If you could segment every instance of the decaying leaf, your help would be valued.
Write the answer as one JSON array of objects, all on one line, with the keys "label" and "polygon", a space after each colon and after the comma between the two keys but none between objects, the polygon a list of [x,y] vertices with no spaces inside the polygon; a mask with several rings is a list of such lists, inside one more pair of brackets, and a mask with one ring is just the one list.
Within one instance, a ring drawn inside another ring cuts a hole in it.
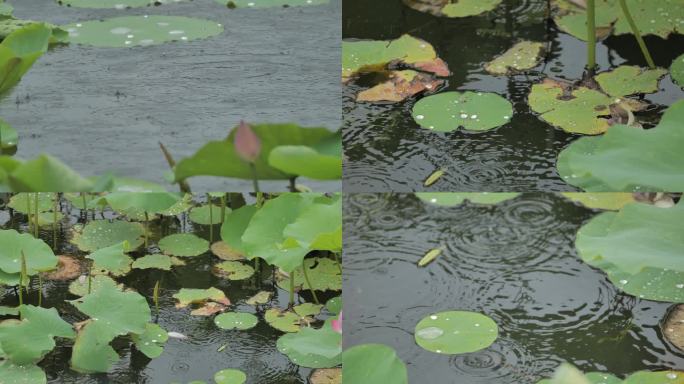
[{"label": "decaying leaf", "polygon": [[442,250],[441,248],[435,248],[437,249],[433,249],[428,252],[419,260],[418,265],[419,267],[423,267],[431,263],[432,262],[441,254]]},{"label": "decaying leaf", "polygon": [[55,280],[60,281],[71,280],[75,279],[79,277],[81,273],[81,265],[79,260],[75,258],[68,256],[63,255],[59,255],[57,269],[51,272],[45,273],[43,276],[44,279],[49,280]]},{"label": "decaying leaf", "polygon": [[521,41],[499,56],[485,65],[485,70],[490,73],[496,75],[503,75],[520,72],[533,68],[539,64],[542,55],[544,51],[544,44],[530,41]]},{"label": "decaying leaf", "polygon": [[309,381],[312,384],[342,384],[342,368],[323,368],[321,369],[315,369],[310,376]]},{"label": "decaying leaf", "polygon": [[446,82],[431,75],[410,70],[403,70],[401,71],[390,71],[388,80],[360,92],[357,96],[356,101],[365,102],[399,102],[420,93],[437,89]]},{"label": "decaying leaf", "polygon": [[445,174],[445,170],[441,169],[439,169],[431,174],[425,181],[424,184],[425,187],[429,187],[435,183]]},{"label": "decaying leaf", "polygon": [[666,339],[679,349],[684,351],[684,304],[678,304],[671,308],[662,326],[662,332]]}]

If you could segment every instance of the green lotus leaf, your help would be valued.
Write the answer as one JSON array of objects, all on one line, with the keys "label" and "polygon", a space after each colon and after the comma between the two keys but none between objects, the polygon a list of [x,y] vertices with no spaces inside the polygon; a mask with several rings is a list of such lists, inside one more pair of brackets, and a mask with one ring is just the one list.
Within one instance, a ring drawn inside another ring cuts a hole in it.
[{"label": "green lotus leaf", "polygon": [[121,221],[95,220],[88,223],[79,230],[75,229],[71,241],[74,244],[81,250],[85,252],[92,252],[127,241],[129,246],[129,251],[135,250],[143,244],[144,228],[140,223]]},{"label": "green lotus leaf", "polygon": [[219,224],[225,221],[225,219],[231,212],[230,208],[226,208],[225,211],[224,220],[221,219],[221,207],[213,204],[212,205],[207,204],[192,208],[189,215],[190,220],[195,223],[204,225]]},{"label": "green lotus leaf", "polygon": [[528,41],[521,41],[499,56],[485,65],[485,70],[490,73],[496,75],[504,75],[522,72],[536,67],[539,63],[544,50],[544,43]]},{"label": "green lotus leaf", "polygon": [[325,306],[329,312],[334,313],[332,314],[338,315],[342,310],[343,306],[342,302],[342,298],[343,297],[339,296],[338,297],[334,297],[328,300]]},{"label": "green lotus leaf", "polygon": [[681,171],[684,167],[684,152],[680,151],[684,144],[684,130],[680,129],[684,122],[684,100],[679,100],[666,111],[657,127],[645,131],[622,125],[613,125],[604,136],[581,138],[572,143],[559,154],[557,169],[565,181],[573,185],[592,192],[639,191],[675,191],[684,190],[684,180],[681,176]]},{"label": "green lotus leaf", "polygon": [[179,202],[181,198],[178,194],[163,192],[113,192],[103,196],[114,211],[123,212],[130,210],[136,210],[151,213],[159,213],[169,209]]},{"label": "green lotus leaf", "polygon": [[2,2],[0,4],[0,16],[7,17],[11,17],[13,12],[13,7],[9,4]]},{"label": "green lotus leaf", "polygon": [[122,177],[118,177],[112,174],[107,174],[101,177],[89,178],[94,184],[92,191],[95,192],[135,192],[139,193],[146,192],[166,192],[165,188],[162,186],[152,182],[132,178]]},{"label": "green lotus leaf", "polygon": [[324,305],[309,303],[304,303],[293,307],[294,312],[301,317],[305,317],[309,316],[313,317],[319,315]]},{"label": "green lotus leaf", "polygon": [[294,222],[287,225],[283,231],[283,235],[288,238],[295,240],[302,248],[306,248],[310,250],[327,250],[339,253],[342,249],[342,200],[340,195],[336,194],[332,199],[322,199],[304,208]]},{"label": "green lotus leaf", "polygon": [[[17,162],[12,165],[11,172],[8,172],[5,182],[14,192],[58,192],[67,190],[74,192],[82,192],[91,190],[93,185],[90,181],[82,177],[60,161],[48,155],[41,155],[34,159],[24,162]],[[0,47],[0,61],[2,56],[2,50]]]},{"label": "green lotus leaf", "polygon": [[612,384],[680,384],[684,383],[684,372],[678,371],[659,371],[655,372],[645,371],[641,371],[634,373],[627,377],[624,381],[611,374],[599,372],[592,372],[584,374],[569,364],[565,363],[558,368],[553,378],[541,380],[537,384]]},{"label": "green lotus leaf", "polygon": [[221,259],[231,261],[245,260],[244,254],[240,251],[234,249],[226,243],[222,241],[219,241],[213,244],[212,244],[210,248],[213,254]]},{"label": "green lotus leaf", "polygon": [[35,62],[39,58],[47,51],[48,45],[52,32],[50,28],[43,24],[32,24],[14,31],[7,36],[0,44],[0,95],[4,94],[11,88],[19,82],[21,78]]},{"label": "green lotus leaf", "polygon": [[245,373],[239,370],[235,369],[225,369],[218,372],[214,375],[214,381],[218,384],[241,384],[245,383],[247,377],[246,377]]},{"label": "green lotus leaf", "polygon": [[659,371],[655,372],[645,371],[641,371],[633,374],[626,378],[622,383],[625,384],[680,384],[684,383],[684,371]]},{"label": "green lotus leaf", "polygon": [[[555,10],[553,18],[556,24],[561,30],[579,39],[586,41],[588,36],[586,9],[569,0],[551,0]],[[597,38],[602,39],[611,34],[613,24],[621,13],[621,11],[614,0],[599,0],[595,2],[595,11],[596,15],[595,20]]]},{"label": "green lotus leaf", "polygon": [[[326,258],[309,258],[304,261],[304,267],[307,268],[307,273],[310,282],[313,289],[322,291],[331,290],[336,291],[342,289],[342,283],[340,267],[336,261]],[[294,276],[294,284],[296,290],[310,289],[305,279],[304,275],[300,266],[290,273],[290,276]],[[291,277],[286,277],[278,281],[278,285],[283,289],[289,291]]]},{"label": "green lotus leaf", "polygon": [[264,320],[272,327],[283,332],[287,332],[290,333],[299,331],[302,322],[302,318],[299,315],[292,311],[283,311],[277,308],[271,308],[266,311],[264,315]]},{"label": "green lotus leaf", "polygon": [[167,236],[161,239],[158,244],[160,249],[167,255],[183,257],[192,257],[201,255],[209,250],[209,242],[193,234],[187,233],[180,233]]},{"label": "green lotus leaf", "polygon": [[[175,168],[176,181],[180,181],[193,176],[214,176],[247,179],[251,180],[253,176],[252,167],[237,154],[233,143],[236,129],[233,129],[227,138],[221,141],[213,141],[206,144],[191,157],[180,160]],[[261,142],[261,151],[254,164],[257,176],[261,180],[267,180],[290,179],[293,175],[281,171],[269,165],[268,159],[272,150],[279,146],[307,146],[312,147],[335,134],[324,128],[306,128],[293,124],[261,124],[250,126]]]},{"label": "green lotus leaf", "polygon": [[0,316],[8,316],[6,315],[18,316],[20,308],[18,307],[17,307],[0,306]]},{"label": "green lotus leaf", "polygon": [[56,337],[73,339],[76,335],[70,324],[61,319],[56,309],[52,308],[48,309],[29,305],[20,306],[21,321],[7,321],[0,323],[0,347],[7,358],[17,365],[24,365],[38,362],[56,346],[54,339]]},{"label": "green lotus leaf", "polygon": [[416,326],[414,335],[417,344],[428,351],[443,354],[458,354],[474,352],[488,347],[498,338],[498,328],[495,322],[487,316],[479,313],[463,311],[448,311],[430,315],[421,320]]},{"label": "green lotus leaf", "polygon": [[242,280],[250,278],[254,273],[254,269],[249,265],[242,263],[238,261],[224,261],[213,266],[212,272],[216,275],[225,278],[229,280]]},{"label": "green lotus leaf", "polygon": [[129,251],[127,242],[125,241],[109,247],[102,248],[87,256],[87,258],[93,260],[93,269],[98,270],[104,270],[105,273],[109,273],[114,276],[123,276],[130,272],[133,259],[125,253]]},{"label": "green lotus leaf", "polygon": [[619,97],[641,93],[652,93],[658,91],[658,81],[667,74],[667,70],[659,68],[657,69],[642,69],[637,66],[620,66],[615,69],[598,74],[595,78],[605,93],[615,97]]},{"label": "green lotus leaf", "polygon": [[421,127],[438,132],[451,132],[460,128],[473,131],[483,131],[491,129],[507,124],[513,114],[512,104],[498,94],[466,91],[467,92],[445,92],[423,98],[416,103],[411,111],[414,119]]},{"label": "green lotus leaf", "polygon": [[408,378],[406,366],[391,347],[379,344],[360,344],[344,350],[342,357],[342,374],[345,381],[347,380],[356,384],[373,384],[383,382],[398,384],[408,384]]},{"label": "green lotus leaf", "polygon": [[[51,30],[51,35],[49,39],[49,43],[69,43],[68,32],[55,25],[48,23],[37,21],[9,18],[0,18],[0,40],[4,39],[14,32],[20,30],[29,26],[38,24],[43,25]],[[1,3],[0,7],[2,7]]]},{"label": "green lotus leaf", "polygon": [[215,0],[219,3],[227,6],[230,8],[255,8],[278,7],[283,7],[304,6],[325,4],[329,3],[329,0]]},{"label": "green lotus leaf", "polygon": [[126,47],[155,45],[173,41],[186,41],[206,38],[220,34],[224,31],[222,25],[212,21],[179,16],[147,15],[143,16],[128,16],[70,24],[63,27],[69,31],[70,42],[74,43],[102,47]]},{"label": "green lotus leaf", "polygon": [[47,384],[47,377],[44,371],[39,367],[35,365],[14,365],[10,360],[0,361],[0,375],[7,384]]},{"label": "green lotus leaf", "polygon": [[256,206],[252,205],[246,205],[231,212],[226,218],[221,229],[221,237],[228,246],[237,252],[244,253],[244,245],[242,241],[242,237],[249,224],[257,210]]},{"label": "green lotus leaf", "polygon": [[6,122],[0,118],[0,149],[6,149],[16,147],[18,142],[18,135],[17,131]]},{"label": "green lotus leaf", "polygon": [[427,12],[437,16],[441,16],[453,18],[459,18],[479,15],[492,10],[496,8],[504,0],[460,0],[456,2],[446,1],[439,2],[420,0],[404,0],[404,3],[410,7],[422,12]]},{"label": "green lotus leaf", "polygon": [[155,358],[160,356],[163,352],[163,347],[168,339],[168,335],[166,331],[158,325],[153,323],[148,323],[145,327],[145,332],[141,334],[133,334],[132,339],[135,344],[137,349],[150,358]]},{"label": "green lotus leaf", "polygon": [[636,201],[632,193],[620,192],[612,193],[608,192],[590,193],[583,193],[567,192],[561,194],[571,200],[579,203],[588,208],[594,209],[613,210],[618,210],[622,208],[626,205]]},{"label": "green lotus leaf", "polygon": [[414,193],[420,200],[437,205],[450,207],[459,205],[467,200],[473,203],[488,205],[493,205],[518,197],[521,193],[490,193],[486,192],[476,193],[441,193]]},{"label": "green lotus leaf", "polygon": [[35,238],[29,234],[21,234],[14,230],[0,230],[0,257],[0,270],[7,274],[16,274],[21,272],[22,258],[22,251],[24,255],[26,263],[26,271],[28,275],[32,275],[54,269],[57,265],[58,260],[49,246],[41,240]]},{"label": "green lotus leaf", "polygon": [[91,317],[79,332],[73,347],[71,362],[71,368],[81,373],[107,372],[112,364],[118,360],[118,356],[109,344],[115,337],[131,334],[144,334],[151,319],[151,313],[145,298],[136,292],[119,290],[115,287],[104,286],[87,295],[72,302],[79,310]]},{"label": "green lotus leaf", "polygon": [[663,301],[684,302],[684,263],[680,262],[684,247],[684,239],[679,235],[678,226],[684,219],[684,205],[679,204],[671,208],[660,208],[656,206],[643,204],[628,204],[618,212],[605,212],[595,217],[581,228],[577,233],[576,246],[579,255],[585,262],[606,272],[617,287],[630,294],[649,299]]},{"label": "green lotus leaf", "polygon": [[244,302],[247,303],[245,304],[256,306],[256,305],[265,304],[269,302],[272,298],[273,296],[273,292],[269,291],[259,291],[259,292]]},{"label": "green lotus leaf", "polygon": [[103,288],[110,289],[121,289],[123,285],[120,285],[110,277],[105,275],[93,275],[89,282],[87,277],[85,275],[80,279],[75,280],[71,282],[68,289],[71,294],[78,296],[85,296],[88,294],[89,284],[91,293]]},{"label": "green lotus leaf", "polygon": [[54,206],[54,201],[56,194],[51,192],[45,193],[17,193],[11,197],[8,206],[18,212],[25,214],[29,213],[29,208],[32,215],[35,214],[36,206],[36,196],[37,198],[37,208],[38,212],[47,212],[52,210]]},{"label": "green lotus leaf", "polygon": [[258,318],[252,314],[248,313],[238,312],[227,312],[219,315],[214,318],[214,322],[219,328],[226,329],[231,329],[244,330],[252,328],[258,324]]},{"label": "green lotus leaf", "polygon": [[209,301],[216,302],[225,305],[229,305],[230,303],[229,299],[225,296],[224,292],[214,287],[212,287],[205,289],[195,289],[183,288],[177,293],[171,296],[179,301],[178,302],[175,307],[180,308],[186,307],[192,304],[200,304]]},{"label": "green lotus leaf", "polygon": [[341,179],[342,175],[342,150],[341,131],[336,134],[312,146],[296,145],[289,145],[277,146],[271,151],[268,158],[268,162],[270,166],[283,172],[292,175],[304,176],[312,179],[325,180],[334,180]]},{"label": "green lotus leaf", "polygon": [[100,201],[99,196],[87,193],[64,193],[63,197],[71,203],[75,207],[81,210],[92,208],[91,204],[95,204],[94,202]]},{"label": "green lotus leaf", "polygon": [[684,87],[684,53],[682,55],[676,58],[673,62],[670,68],[670,73],[673,80],[682,87]]},{"label": "green lotus leaf", "polygon": [[137,259],[132,263],[132,268],[137,269],[150,269],[152,268],[164,270],[170,270],[173,265],[172,258],[166,255],[158,254],[150,254]]},{"label": "green lotus leaf", "polygon": [[152,5],[169,4],[188,0],[56,0],[61,5],[72,7],[106,9],[117,9],[121,10],[129,8],[143,7]]},{"label": "green lotus leaf", "polygon": [[280,352],[288,356],[291,361],[297,365],[309,368],[328,368],[336,366],[342,363],[342,335],[334,331],[328,320],[320,329],[316,329],[309,327],[305,327],[296,333],[289,333],[280,337],[277,342],[277,347]]}]

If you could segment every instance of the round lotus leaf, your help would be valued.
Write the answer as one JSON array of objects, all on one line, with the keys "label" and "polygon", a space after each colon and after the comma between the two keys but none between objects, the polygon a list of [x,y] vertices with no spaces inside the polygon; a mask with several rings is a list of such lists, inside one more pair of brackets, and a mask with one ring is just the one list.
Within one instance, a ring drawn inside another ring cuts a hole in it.
[{"label": "round lotus leaf", "polygon": [[179,301],[178,302],[175,307],[180,308],[186,307],[192,304],[201,304],[210,301],[224,305],[230,305],[230,300],[226,297],[224,292],[214,287],[212,287],[205,289],[201,289],[181,288],[179,292],[171,296]]},{"label": "round lotus leaf", "polygon": [[473,131],[483,131],[495,128],[506,124],[510,121],[513,111],[511,103],[497,94],[465,91],[467,92],[445,92],[423,98],[414,105],[412,112],[413,118],[421,127],[438,132],[450,132],[461,128]]},{"label": "round lotus leaf", "polygon": [[165,270],[170,270],[173,265],[172,258],[166,255],[158,254],[150,254],[137,259],[132,263],[132,268],[139,269],[149,269],[151,268]]},{"label": "round lotus leaf", "polygon": [[[191,209],[189,217],[192,222],[203,225],[218,224],[222,223],[224,220],[221,219],[221,206],[205,204]],[[224,219],[228,216],[230,212],[230,207],[225,209]]]},{"label": "round lotus leaf", "polygon": [[37,199],[37,209],[39,213],[51,211],[54,206],[55,193],[49,192],[45,193],[38,192],[40,193],[18,193],[10,198],[8,206],[18,212],[25,214],[29,213],[29,208],[31,215],[35,214],[36,206],[36,197]]},{"label": "round lotus leaf", "polygon": [[70,283],[68,290],[71,294],[78,296],[84,296],[88,294],[89,285],[90,283],[90,292],[94,292],[102,288],[108,288],[112,287],[119,288],[121,287],[117,282],[110,277],[105,275],[93,275],[89,283],[88,276],[82,275],[80,278]]},{"label": "round lotus leaf", "polygon": [[227,369],[217,372],[214,376],[214,381],[218,384],[241,384],[245,383],[247,377],[245,373],[239,370],[235,369]]},{"label": "round lotus leaf", "polygon": [[167,4],[183,2],[189,0],[56,0],[59,4],[71,7],[107,9],[116,9],[121,10],[129,8],[146,7],[144,6]]},{"label": "round lotus leaf", "polygon": [[571,200],[579,203],[588,208],[594,209],[613,210],[619,210],[628,204],[636,201],[632,193],[621,192],[613,193],[608,192],[584,193],[567,192],[561,194]]},{"label": "round lotus leaf", "polygon": [[485,70],[490,73],[496,75],[503,75],[525,71],[533,68],[539,64],[541,56],[544,51],[544,46],[542,43],[527,41],[523,41],[516,44],[504,53],[485,65]]},{"label": "round lotus leaf", "polygon": [[667,74],[667,70],[659,68],[657,69],[642,69],[637,66],[620,66],[613,70],[599,74],[595,78],[605,93],[614,97],[619,97],[641,93],[652,93],[658,91],[658,83],[661,78]]},{"label": "round lotus leaf", "polygon": [[165,254],[174,256],[185,257],[189,257],[201,255],[209,250],[209,242],[193,234],[184,233],[182,234],[175,234],[164,237],[159,242],[159,247]]},{"label": "round lotus leaf", "polygon": [[64,26],[69,32],[70,40],[73,43],[103,47],[125,47],[154,45],[172,41],[184,41],[200,39],[217,35],[223,32],[223,26],[212,21],[178,16],[144,15],[146,16],[129,16],[75,23]]},{"label": "round lotus leaf", "polygon": [[479,15],[494,9],[504,0],[460,0],[456,2],[447,2],[443,1],[439,2],[420,0],[404,0],[404,3],[410,7],[423,12],[427,12],[437,16],[443,16],[453,18],[459,18]]},{"label": "round lotus leaf", "polygon": [[457,354],[474,352],[488,347],[498,338],[498,328],[495,322],[488,317],[479,313],[463,311],[448,311],[430,315],[419,322],[415,329],[415,339],[418,345],[429,351],[442,354]]},{"label": "round lotus leaf", "polygon": [[684,54],[675,59],[672,64],[670,69],[670,73],[673,80],[682,87],[684,87]]},{"label": "round lotus leaf", "polygon": [[397,355],[394,349],[385,345],[377,344],[361,344],[347,349],[343,352],[342,359],[342,374],[345,380],[357,384],[373,384],[385,382],[396,384],[408,384],[408,378],[406,366],[403,362]]},{"label": "round lotus leaf", "polygon": [[265,304],[269,302],[272,298],[273,296],[273,292],[269,291],[260,291],[245,302],[246,304],[256,306],[256,305]]},{"label": "round lotus leaf", "polygon": [[213,254],[222,259],[232,261],[244,260],[245,258],[243,253],[233,248],[223,241],[219,241],[211,245],[211,250]]},{"label": "round lotus leaf", "polygon": [[23,365],[18,365],[14,364],[8,360],[0,361],[0,376],[6,383],[41,384],[47,384],[47,377],[44,371],[39,367],[33,364]]},{"label": "round lotus leaf", "polygon": [[252,314],[248,313],[236,312],[227,312],[219,315],[215,317],[214,321],[216,325],[220,328],[225,329],[231,329],[244,330],[252,328],[258,323],[258,318]]},{"label": "round lotus leaf", "polygon": [[242,263],[238,261],[225,261],[215,265],[211,271],[216,275],[225,278],[229,280],[243,280],[251,277],[255,272],[253,268],[249,265]]},{"label": "round lotus leaf", "polygon": [[145,332],[141,334],[133,334],[132,339],[135,344],[137,349],[150,358],[155,358],[160,356],[163,352],[163,347],[168,339],[168,333],[158,325],[153,323],[148,323],[145,327]]},{"label": "round lotus leaf", "polygon": [[176,204],[180,200],[180,196],[176,194],[165,192],[113,192],[108,194],[104,197],[113,210],[120,212],[126,212],[130,211],[143,213],[144,220],[144,213],[158,213],[168,209]]},{"label": "round lotus leaf", "polygon": [[266,311],[264,316],[264,320],[271,326],[276,329],[285,332],[298,332],[300,329],[300,322],[301,318],[295,313],[291,311],[282,311],[277,308],[271,308]]},{"label": "round lotus leaf", "polygon": [[18,142],[18,134],[16,130],[7,123],[4,120],[0,119],[0,149],[6,149],[16,147]]},{"label": "round lotus leaf", "polygon": [[479,204],[492,205],[518,197],[521,193],[492,193],[482,192],[480,193],[415,193],[416,196],[423,201],[436,205],[449,207],[459,205],[466,201]]},{"label": "round lotus leaf", "polygon": [[58,259],[54,254],[52,250],[44,241],[35,238],[31,235],[26,233],[22,234],[14,230],[0,230],[0,271],[9,274],[16,274],[22,272],[22,252],[24,256],[26,265],[26,271],[28,275],[35,275],[36,273],[48,271],[54,269],[58,263]]},{"label": "round lotus leaf", "polygon": [[[633,17],[633,20],[642,35],[655,35],[667,39],[670,34],[681,34],[684,30],[684,8],[681,1],[663,0],[627,0],[627,5]],[[627,34],[632,34],[632,30],[627,19],[624,16],[616,2],[613,2],[616,8],[615,15],[619,15],[614,27],[614,34],[618,35]]]},{"label": "round lotus leaf", "polygon": [[320,314],[323,305],[319,304],[309,303],[302,303],[304,304],[297,305],[293,307],[294,312],[301,317],[305,317],[310,316],[312,317]]},{"label": "round lotus leaf", "polygon": [[327,4],[330,0],[215,0],[219,3],[225,5],[229,8],[255,8],[278,7],[307,6],[312,5]]},{"label": "round lotus leaf", "polygon": [[84,252],[91,252],[127,241],[129,246],[129,251],[135,250],[143,244],[144,240],[143,238],[145,231],[144,227],[139,223],[120,221],[94,220],[82,227],[80,231],[75,229],[71,242]]},{"label": "round lotus leaf", "polygon": [[305,327],[296,333],[291,333],[281,336],[277,342],[277,347],[280,352],[286,355],[294,363],[300,366],[310,368],[328,368],[338,366],[342,361],[342,335],[334,331],[330,325],[329,321],[327,321],[320,329],[316,329],[309,327]]},{"label": "round lotus leaf", "polygon": [[[307,268],[307,273],[310,282],[313,289],[322,291],[331,290],[336,291],[342,289],[342,283],[340,267],[336,261],[326,258],[309,258],[304,261],[304,267]],[[285,277],[277,282],[281,288],[289,291],[290,287],[289,279],[293,276],[294,280],[295,289],[309,289],[301,267],[294,270],[290,275],[291,277]]]}]

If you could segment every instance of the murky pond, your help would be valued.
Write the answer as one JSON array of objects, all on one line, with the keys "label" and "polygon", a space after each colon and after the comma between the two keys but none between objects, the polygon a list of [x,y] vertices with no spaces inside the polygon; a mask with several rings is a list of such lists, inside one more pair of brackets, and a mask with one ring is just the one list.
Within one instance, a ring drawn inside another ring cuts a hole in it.
[{"label": "murky pond", "polygon": [[[393,347],[407,366],[410,382],[460,383],[529,384],[551,375],[560,362],[567,361],[586,371],[610,372],[621,377],[639,370],[657,370],[684,367],[684,353],[677,351],[662,337],[660,323],[671,304],[639,299],[619,292],[602,272],[584,263],[576,254],[574,242],[577,229],[598,212],[577,205],[560,195],[528,193],[492,206],[467,203],[451,208],[430,205],[411,195],[349,194],[345,202],[344,300],[346,304],[345,347],[363,343],[381,343]],[[499,326],[499,337],[490,347],[474,353],[442,355],[426,351],[416,344],[413,333],[417,323],[431,313],[453,310],[475,311],[491,317]],[[416,265],[427,250],[442,247],[443,253],[428,267],[420,268]]]},{"label": "murky pond", "polygon": [[[171,15],[207,19],[223,25],[224,31],[221,35],[206,39],[132,48],[96,48],[74,44],[53,48],[36,63],[19,84],[0,104],[0,115],[20,133],[17,157],[28,159],[46,152],[55,156],[80,173],[89,176],[112,172],[119,176],[135,177],[165,184],[163,174],[169,168],[157,144],[163,142],[177,160],[190,156],[208,141],[225,139],[230,129],[242,119],[255,123],[293,123],[336,130],[341,126],[339,70],[341,0],[333,0],[329,4],[289,8],[229,9],[214,0],[197,0],[160,6],[117,10],[98,10],[61,6],[50,0],[8,0],[14,8],[15,17],[61,24],[126,15]],[[198,178],[190,182],[196,191],[219,190],[249,190],[252,182],[234,179]],[[341,182],[301,181],[316,190],[332,191],[340,189]],[[264,190],[284,190],[286,182],[264,182]]]},{"label": "murky pond", "polygon": [[[417,191],[426,189],[422,184],[436,169],[445,168],[447,173],[429,190],[452,191],[550,191],[575,190],[559,177],[555,167],[558,153],[579,136],[567,133],[540,120],[526,103],[532,85],[547,77],[562,78],[573,80],[581,78],[586,62],[586,43],[559,31],[553,22],[547,19],[547,0],[507,0],[493,11],[479,16],[456,19],[437,17],[411,9],[398,0],[345,0],[343,10],[343,37],[347,39],[389,40],[407,33],[431,43],[440,57],[447,62],[452,74],[440,92],[458,90],[493,92],[502,95],[513,104],[514,114],[510,122],[502,127],[484,132],[457,131],[449,133],[432,132],[419,127],[411,117],[411,109],[420,96],[395,104],[383,105],[353,102],[359,85],[345,87],[343,94],[345,165],[345,189],[351,192]],[[546,58],[536,67],[522,75],[495,77],[484,71],[483,65],[521,40],[543,41],[547,48]],[[597,60],[601,71],[623,64],[646,66],[633,35],[608,38],[598,44]],[[660,91],[644,98],[654,106],[639,115],[647,128],[658,119],[663,108],[684,97],[684,92],[667,77],[660,82]],[[668,69],[674,58],[684,52],[684,36],[675,33],[667,40],[647,35],[646,41],[657,65]]]}]

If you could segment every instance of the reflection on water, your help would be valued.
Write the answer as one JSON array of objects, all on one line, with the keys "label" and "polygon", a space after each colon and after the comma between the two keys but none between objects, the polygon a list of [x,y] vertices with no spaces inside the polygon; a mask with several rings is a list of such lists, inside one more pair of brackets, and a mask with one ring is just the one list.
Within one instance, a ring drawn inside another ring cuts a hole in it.
[{"label": "reflection on water", "polygon": [[[644,369],[684,368],[684,354],[673,351],[659,334],[658,325],[667,311],[668,304],[642,300],[619,293],[601,272],[583,263],[575,253],[574,238],[579,227],[596,213],[553,194],[529,194],[492,206],[468,203],[452,208],[428,205],[412,195],[348,194],[345,201],[345,225],[344,294],[346,322],[345,343],[349,346],[361,343],[385,343],[395,348],[408,366],[410,382],[518,384],[532,383],[551,374],[560,361],[568,361],[587,371],[607,371],[622,375]],[[500,337],[491,347],[475,353],[447,356],[427,352],[415,344],[413,333],[415,325],[428,314],[448,310],[472,310],[488,315],[500,326]],[[424,269],[415,264],[429,249],[444,246],[442,254]]]}]

